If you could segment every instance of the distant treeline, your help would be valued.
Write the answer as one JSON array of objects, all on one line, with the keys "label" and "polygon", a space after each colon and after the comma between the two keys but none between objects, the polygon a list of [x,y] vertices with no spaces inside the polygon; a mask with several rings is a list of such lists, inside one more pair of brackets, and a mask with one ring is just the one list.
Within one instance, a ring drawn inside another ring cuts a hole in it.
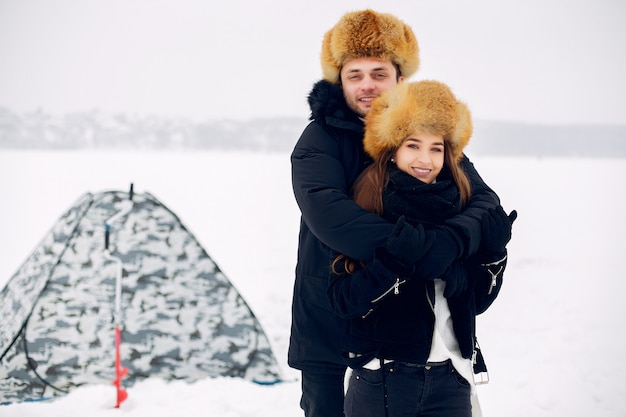
[{"label": "distant treeline", "polygon": [[550,125],[507,122],[477,121],[474,128],[474,134],[470,141],[468,148],[473,154],[484,155],[554,156],[616,157],[621,158],[626,157],[626,125]]},{"label": "distant treeline", "polygon": [[[283,118],[255,119],[247,121],[221,120],[198,121],[152,116],[142,116],[123,114],[108,114],[95,110],[63,115],[52,115],[41,110],[20,114],[0,107],[0,149],[72,149],[204,149],[270,151],[282,152],[291,150],[308,121],[304,118]],[[468,150],[473,155],[626,157],[626,126],[596,125],[547,125],[483,121],[476,121]]]}]

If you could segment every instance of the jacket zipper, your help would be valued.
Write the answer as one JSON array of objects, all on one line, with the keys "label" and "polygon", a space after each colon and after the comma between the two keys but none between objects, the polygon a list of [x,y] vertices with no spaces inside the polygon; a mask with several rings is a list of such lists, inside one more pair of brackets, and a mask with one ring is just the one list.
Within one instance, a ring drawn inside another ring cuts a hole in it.
[{"label": "jacket zipper", "polygon": [[376,298],[371,301],[371,303],[376,303],[386,296],[387,295],[392,291],[393,291],[394,295],[398,295],[400,293],[399,288],[400,285],[406,282],[406,280],[401,281],[400,277],[397,277],[395,283],[387,290],[382,294]]},{"label": "jacket zipper", "polygon": [[435,311],[435,308],[433,302],[430,297],[428,285],[426,285],[424,286],[425,290],[425,294],[428,302],[434,314]]},{"label": "jacket zipper", "polygon": [[[502,272],[503,268],[504,267],[500,264],[506,260],[507,259],[507,255],[505,253],[504,257],[494,262],[486,263],[480,265],[487,268],[487,270],[491,276],[492,280],[491,282],[491,286],[488,292],[488,295],[490,295],[497,284],[497,279],[498,275]],[[499,265],[500,265],[500,266],[497,272],[494,274],[489,267],[493,266],[497,266]]]},{"label": "jacket zipper", "polygon": [[[394,292],[394,295],[398,295],[400,291],[399,292],[399,288],[400,284],[406,283],[406,279],[401,281],[399,277],[397,277],[395,282],[392,286],[392,287],[385,291],[383,294],[376,298],[371,301],[372,305],[373,304],[379,301],[392,291]],[[375,309],[371,308],[363,315],[360,317],[363,319],[370,315],[374,310]]]},{"label": "jacket zipper", "polygon": [[487,269],[487,270],[491,276],[492,280],[491,281],[491,285],[488,292],[488,295],[490,295],[495,287],[497,286],[497,279],[498,275],[502,272],[503,267],[501,265],[500,267],[496,273],[495,274],[489,269]]}]

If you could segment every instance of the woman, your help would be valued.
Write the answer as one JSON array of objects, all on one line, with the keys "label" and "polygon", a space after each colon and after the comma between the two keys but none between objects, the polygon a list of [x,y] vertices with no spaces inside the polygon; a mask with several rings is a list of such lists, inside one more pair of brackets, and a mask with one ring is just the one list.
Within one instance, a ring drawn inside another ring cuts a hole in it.
[{"label": "woman", "polygon": [[366,118],[364,146],[374,161],[360,176],[354,186],[354,199],[363,208],[397,224],[385,247],[377,248],[373,262],[363,265],[340,255],[334,261],[328,291],[335,313],[352,320],[345,350],[346,361],[353,370],[344,405],[345,416],[448,416],[461,417],[480,414],[477,406],[472,407],[470,397],[474,390],[472,359],[476,357],[475,316],[486,310],[498,294],[502,281],[502,272],[506,265],[506,249],[516,211],[507,216],[501,207],[489,210],[482,221],[481,250],[471,259],[455,261],[442,277],[433,280],[420,278],[420,259],[436,236],[438,226],[461,211],[471,195],[470,183],[458,165],[472,132],[471,116],[466,106],[457,100],[446,85],[433,81],[401,84],[377,98]]}]

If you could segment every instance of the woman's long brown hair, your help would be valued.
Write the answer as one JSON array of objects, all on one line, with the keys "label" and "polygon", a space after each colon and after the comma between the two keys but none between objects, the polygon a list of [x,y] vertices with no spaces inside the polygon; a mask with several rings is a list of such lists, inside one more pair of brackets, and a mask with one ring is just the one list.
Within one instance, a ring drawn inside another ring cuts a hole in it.
[{"label": "woman's long brown hair", "polygon": [[[354,183],[352,192],[354,201],[361,207],[370,212],[377,214],[382,215],[383,211],[383,191],[387,185],[389,178],[387,167],[398,148],[390,148],[380,153],[376,159],[361,173]],[[460,194],[461,207],[465,207],[471,196],[471,185],[469,179],[450,149],[448,141],[444,141],[444,166],[448,168]],[[331,265],[331,271],[336,274],[340,273],[337,267],[342,263],[343,271],[351,274],[356,270],[357,266],[354,261],[342,254],[334,259]],[[362,266],[362,262],[358,265]]]}]

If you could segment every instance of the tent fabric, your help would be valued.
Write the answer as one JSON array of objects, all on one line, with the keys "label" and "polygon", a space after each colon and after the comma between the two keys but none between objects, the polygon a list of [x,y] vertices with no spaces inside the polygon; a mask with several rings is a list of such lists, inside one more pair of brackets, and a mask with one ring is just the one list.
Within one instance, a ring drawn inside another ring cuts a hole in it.
[{"label": "tent fabric", "polygon": [[122,330],[121,359],[130,372],[122,381],[122,386],[129,387],[139,380],[150,377],[191,381],[207,377],[228,376],[239,377],[262,383],[280,382],[281,373],[267,337],[250,307],[191,233],[185,228],[176,215],[149,193],[137,194],[115,191],[83,195],[57,222],[7,284],[0,294],[0,309],[3,319],[0,325],[0,404],[54,397],[86,384],[110,384],[114,379],[115,340],[114,323],[117,264],[105,256],[105,223],[131,201],[132,209],[110,226],[109,253],[122,261],[121,326]]}]

